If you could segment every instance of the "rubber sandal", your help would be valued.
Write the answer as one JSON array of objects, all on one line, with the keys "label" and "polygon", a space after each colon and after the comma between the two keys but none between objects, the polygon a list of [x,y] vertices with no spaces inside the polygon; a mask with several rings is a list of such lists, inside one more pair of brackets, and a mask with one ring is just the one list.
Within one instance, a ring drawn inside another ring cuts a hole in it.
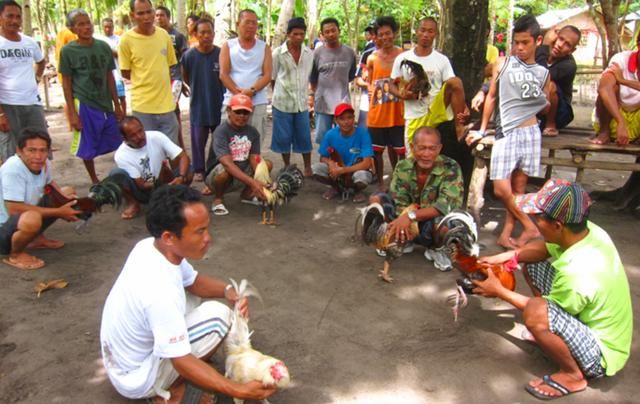
[{"label": "rubber sandal", "polygon": [[250,199],[241,199],[241,203],[249,204],[252,205],[256,206],[260,206],[261,204],[260,200],[256,197],[254,197]]},{"label": "rubber sandal", "polygon": [[34,270],[39,269],[45,266],[45,262],[41,260],[30,262],[32,263],[18,262],[12,261],[8,258],[3,258],[3,262],[8,265],[21,270]]},{"label": "rubber sandal", "polygon": [[213,194],[213,191],[207,186],[206,186],[202,189],[201,194],[204,196],[209,196]]},{"label": "rubber sandal", "polygon": [[230,213],[229,212],[223,203],[220,203],[213,206],[212,206],[211,210],[213,214],[217,216],[222,216],[227,215]]},{"label": "rubber sandal", "polygon": [[352,202],[355,203],[362,203],[366,201],[367,199],[366,194],[365,196],[363,192],[357,192],[353,197]]},{"label": "rubber sandal", "polygon": [[585,390],[586,387],[580,390],[573,391],[569,391],[566,387],[552,379],[548,374],[543,377],[543,383],[559,392],[561,394],[557,396],[550,396],[543,393],[537,390],[537,387],[530,386],[529,384],[525,385],[525,390],[538,399],[546,401],[549,401],[564,397],[571,394],[578,393]]},{"label": "rubber sandal", "polygon": [[543,136],[551,137],[555,137],[558,136],[559,133],[557,129],[553,128],[545,128],[542,133]]},{"label": "rubber sandal", "polygon": [[322,198],[327,201],[335,199],[340,193],[339,192],[339,191],[333,188],[331,188],[322,194]]}]

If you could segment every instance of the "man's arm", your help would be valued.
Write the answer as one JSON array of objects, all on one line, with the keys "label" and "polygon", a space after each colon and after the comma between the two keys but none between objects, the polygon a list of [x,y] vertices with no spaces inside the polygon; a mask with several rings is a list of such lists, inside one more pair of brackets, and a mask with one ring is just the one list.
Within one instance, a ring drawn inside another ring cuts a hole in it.
[{"label": "man's arm", "polygon": [[481,126],[480,130],[483,132],[487,129],[489,121],[495,109],[495,104],[497,89],[497,77],[505,62],[505,59],[501,59],[494,67],[493,73],[489,88],[489,91],[485,100],[485,104],[483,110]]},{"label": "man's arm", "polygon": [[262,66],[262,76],[256,81],[252,87],[258,92],[267,86],[271,82],[272,78],[272,71],[273,67],[272,62],[272,55],[270,47],[267,45],[265,45],[263,65]]},{"label": "man's arm", "polygon": [[36,73],[35,71],[36,81],[39,83],[41,81],[42,77],[45,67],[45,59],[43,59],[39,62],[37,62]]},{"label": "man's arm", "polygon": [[219,57],[220,67],[220,72],[219,76],[225,88],[229,90],[234,95],[238,93],[242,92],[242,88],[238,87],[231,77],[230,74],[231,66],[230,55],[230,51],[227,43],[224,43],[221,48]]},{"label": "man's arm", "polygon": [[119,97],[117,96],[117,92],[114,78],[112,69],[109,69],[106,73],[106,77],[108,89],[111,96],[114,107],[114,112],[117,120],[119,121],[124,118],[125,113],[122,109]]},{"label": "man's arm", "polygon": [[175,167],[175,162],[178,161],[178,177],[174,178],[169,184],[170,185],[182,184],[186,182],[186,178],[189,171],[190,159],[187,154],[183,149],[171,162],[172,167]]},{"label": "man's arm", "polygon": [[[229,174],[243,183],[249,187],[253,191],[255,195],[264,199],[264,194],[262,190],[263,184],[262,184],[242,171],[235,163],[232,159],[231,155],[226,154],[218,158],[218,159],[225,169]],[[251,162],[251,154],[249,158]]]},{"label": "man's arm", "polygon": [[628,80],[623,77],[622,72],[618,65],[612,64],[604,73],[608,72],[613,74],[616,79],[616,82],[620,85],[626,86],[638,91],[640,91],[640,81],[636,80]]},{"label": "man's arm", "polygon": [[68,116],[69,123],[72,129],[79,131],[82,129],[82,124],[79,117],[75,104],[73,95],[72,84],[72,77],[68,75],[62,73],[62,83],[64,98],[67,106]]},{"label": "man's arm", "polygon": [[78,219],[77,215],[83,212],[74,209],[73,206],[78,201],[74,200],[58,208],[42,207],[21,202],[11,201],[5,200],[5,205],[9,215],[15,215],[29,211],[35,211],[39,213],[44,217],[49,217],[60,218],[69,221],[77,221]]}]

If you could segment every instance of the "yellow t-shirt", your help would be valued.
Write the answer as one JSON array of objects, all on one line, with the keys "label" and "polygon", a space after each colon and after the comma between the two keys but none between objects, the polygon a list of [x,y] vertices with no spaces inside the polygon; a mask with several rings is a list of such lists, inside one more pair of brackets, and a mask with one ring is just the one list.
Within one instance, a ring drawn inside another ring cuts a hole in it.
[{"label": "yellow t-shirt", "polygon": [[176,108],[172,97],[169,67],[177,63],[174,48],[170,37],[166,31],[156,27],[152,35],[143,35],[131,30],[122,35],[119,46],[119,61],[121,70],[129,70],[131,74],[131,88],[132,110],[137,112],[155,114],[160,114],[170,112]]},{"label": "yellow t-shirt", "polygon": [[[77,39],[77,36],[69,29],[66,27],[59,31],[56,37],[55,44],[56,67],[59,69],[60,57],[60,53],[62,48],[68,43]],[[58,79],[60,84],[62,84],[62,75],[58,72]]]},{"label": "yellow t-shirt", "polygon": [[497,47],[489,43],[487,44],[486,59],[486,60],[488,64],[494,64],[497,60],[499,56],[499,51]]}]

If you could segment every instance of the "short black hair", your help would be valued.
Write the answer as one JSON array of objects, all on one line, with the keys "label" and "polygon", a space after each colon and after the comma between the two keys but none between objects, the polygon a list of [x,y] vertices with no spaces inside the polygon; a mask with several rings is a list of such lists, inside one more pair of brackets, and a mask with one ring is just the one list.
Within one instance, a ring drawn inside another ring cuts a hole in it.
[{"label": "short black hair", "polygon": [[101,22],[103,23],[101,24],[108,23],[106,22],[114,23],[113,19],[110,17],[107,17],[103,18]]},{"label": "short black hair", "polygon": [[425,22],[429,21],[434,23],[438,29],[438,27],[439,23],[437,19],[433,17],[430,16],[422,18],[419,22],[419,25],[424,22]]},{"label": "short black hair", "polygon": [[198,27],[199,25],[204,24],[210,24],[211,27],[214,32],[215,30],[215,25],[214,21],[208,18],[200,18],[195,21],[195,22],[192,29],[193,29],[193,33],[197,33]]},{"label": "short black hair", "polygon": [[328,18],[323,19],[320,24],[320,30],[322,33],[324,25],[331,24],[335,24],[338,30],[340,30],[340,26],[338,21],[337,19],[332,17],[328,17]]},{"label": "short black hair", "polygon": [[238,21],[239,23],[242,19],[244,14],[249,13],[250,13],[256,16],[257,18],[257,14],[254,10],[246,8],[248,9],[246,9],[241,10],[238,14]]},{"label": "short black hair", "polygon": [[144,126],[139,118],[135,116],[131,115],[127,115],[118,123],[118,127],[122,137],[125,138],[125,132],[124,130],[125,126],[133,122],[137,122],[141,125]]},{"label": "short black hair", "polygon": [[396,33],[398,30],[398,25],[395,19],[391,16],[382,16],[377,18],[376,18],[374,26],[374,31],[377,36],[378,32],[378,31],[381,27],[386,26],[390,28],[391,28],[392,32]]},{"label": "short black hair", "polygon": [[202,198],[200,192],[186,185],[181,184],[179,185],[164,185],[157,189],[152,193],[146,214],[146,226],[148,231],[154,238],[159,239],[164,231],[168,231],[181,238],[183,230],[186,224],[186,219],[184,215],[184,209],[186,205],[198,203],[202,203]]},{"label": "short black hair", "polygon": [[307,28],[304,18],[300,17],[294,17],[288,21],[287,29],[286,33],[289,34],[294,29],[301,29],[306,32]]},{"label": "short black hair", "polygon": [[374,33],[375,33],[375,30],[373,24],[369,25],[364,29],[364,32],[371,33],[369,34]]},{"label": "short black hair", "polygon": [[153,2],[152,4],[151,0],[130,0],[130,4],[129,2],[130,7],[130,11],[133,12],[134,12],[135,7],[135,3],[138,1],[144,3],[146,2],[153,6]]},{"label": "short black hair", "polygon": [[575,34],[576,34],[577,38],[577,42],[576,45],[580,42],[581,36],[581,31],[576,27],[572,25],[566,25],[560,29],[560,31],[567,30],[569,30]]},{"label": "short black hair", "polygon": [[0,14],[3,13],[3,12],[6,7],[13,6],[20,8],[20,9],[22,13],[22,8],[20,4],[13,0],[4,0],[0,2]]},{"label": "short black hair", "polygon": [[21,149],[25,147],[28,140],[35,139],[40,139],[44,140],[47,144],[47,148],[49,149],[51,145],[51,138],[47,131],[41,128],[31,127],[27,127],[22,129],[19,133],[17,137],[17,147]]},{"label": "short black hair", "polygon": [[438,138],[438,142],[441,144],[442,143],[441,139],[441,135],[439,131],[436,128],[428,126],[422,126],[415,130],[412,141],[415,145],[415,142],[418,136],[419,135],[423,133],[427,134],[434,135]]},{"label": "short black hair", "polygon": [[538,38],[541,34],[541,29],[539,24],[535,16],[531,14],[527,14],[520,17],[514,22],[513,29],[513,34],[518,33],[529,32],[533,38]]},{"label": "short black hair", "polygon": [[160,11],[164,12],[167,18],[170,19],[171,19],[171,12],[167,7],[163,6],[157,6],[156,9],[156,11]]}]

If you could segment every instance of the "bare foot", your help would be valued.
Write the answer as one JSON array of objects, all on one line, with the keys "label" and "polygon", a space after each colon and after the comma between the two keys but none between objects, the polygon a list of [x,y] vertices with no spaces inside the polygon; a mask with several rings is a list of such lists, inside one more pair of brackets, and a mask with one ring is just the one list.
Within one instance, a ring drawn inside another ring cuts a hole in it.
[{"label": "bare foot", "polygon": [[589,142],[593,144],[602,145],[609,143],[610,139],[610,137],[608,133],[604,132],[600,132],[600,133],[593,137],[589,139]]},{"label": "bare foot", "polygon": [[388,190],[384,183],[379,183],[377,189],[378,187],[378,192],[387,193],[388,191]]},{"label": "bare foot", "polygon": [[44,261],[36,257],[23,252],[21,252],[16,254],[12,254],[8,257],[2,260],[6,264],[22,270],[33,270],[41,268],[45,265]]},{"label": "bare foot", "polygon": [[[567,394],[576,393],[585,390],[588,384],[587,380],[582,377],[583,376],[578,377],[562,372],[558,372],[549,376],[545,376],[543,379],[537,378],[532,380],[527,384],[539,394],[546,397],[561,397]],[[554,382],[567,390],[569,393],[564,393],[550,385],[549,382]]]},{"label": "bare foot", "polygon": [[499,246],[507,250],[513,250],[517,248],[518,247],[515,240],[514,239],[510,237],[505,237],[507,238],[499,238],[496,242]]},{"label": "bare foot", "polygon": [[305,178],[309,178],[313,176],[313,173],[311,168],[309,167],[305,167],[304,172],[304,176]]},{"label": "bare foot", "polygon": [[122,212],[121,217],[122,219],[126,220],[130,220],[134,218],[139,214],[140,210],[140,206],[137,204],[131,204]]},{"label": "bare foot", "polygon": [[389,275],[383,271],[380,271],[378,275],[379,278],[384,281],[388,283],[393,283],[394,281],[394,279]]},{"label": "bare foot", "polygon": [[63,247],[65,243],[61,240],[55,240],[46,238],[42,235],[37,236],[28,246],[28,248],[39,249],[58,249]]},{"label": "bare foot", "polygon": [[537,229],[532,229],[534,230],[527,230],[523,231],[520,235],[515,241],[515,243],[516,247],[520,247],[523,246],[529,242],[530,240],[541,237],[541,235]]}]

